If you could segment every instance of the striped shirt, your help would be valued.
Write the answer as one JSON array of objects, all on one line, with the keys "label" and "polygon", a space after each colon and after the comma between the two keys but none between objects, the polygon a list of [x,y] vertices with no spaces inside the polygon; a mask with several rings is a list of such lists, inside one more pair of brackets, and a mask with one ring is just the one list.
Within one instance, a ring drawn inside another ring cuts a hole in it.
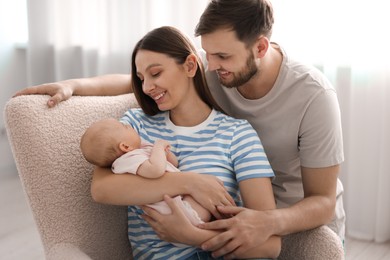
[{"label": "striped shirt", "polygon": [[[195,127],[182,127],[174,125],[169,118],[169,112],[163,112],[153,116],[146,116],[141,109],[131,109],[121,118],[121,122],[131,125],[140,135],[142,139],[152,143],[157,139],[163,139],[170,142],[171,150],[178,158],[180,172],[194,172],[214,175],[221,179],[238,206],[243,206],[238,189],[238,183],[246,179],[268,177],[273,177],[274,175],[259,138],[252,126],[245,120],[233,118],[217,111],[213,110],[205,121]],[[139,217],[143,212],[138,206],[128,206],[128,233],[133,249],[134,259],[185,259],[194,254],[199,249],[192,247],[178,247],[160,239],[146,221]]]}]

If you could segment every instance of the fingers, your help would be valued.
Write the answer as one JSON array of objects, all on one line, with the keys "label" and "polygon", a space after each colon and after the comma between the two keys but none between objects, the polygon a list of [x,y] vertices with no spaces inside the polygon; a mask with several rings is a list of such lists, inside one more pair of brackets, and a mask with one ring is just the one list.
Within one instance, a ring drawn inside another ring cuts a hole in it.
[{"label": "fingers", "polygon": [[210,230],[222,230],[226,229],[232,225],[233,224],[231,220],[232,219],[221,219],[213,221],[203,223],[198,225],[199,228]]},{"label": "fingers", "polygon": [[174,199],[173,199],[169,196],[168,195],[164,195],[164,200],[170,208],[172,212],[176,212],[178,210],[178,206],[175,202]]},{"label": "fingers", "polygon": [[238,247],[238,245],[237,245],[233,242],[234,240],[233,241],[228,243],[228,244],[217,250],[212,253],[212,255],[214,258],[218,258],[219,257],[224,256],[224,259],[235,259],[235,255],[234,252]]},{"label": "fingers", "polygon": [[36,86],[30,86],[32,87],[28,87],[24,89],[18,91],[12,96],[14,97],[23,95],[38,94],[40,93],[37,93],[38,89]]},{"label": "fingers", "polygon": [[227,193],[226,200],[224,204],[224,206],[236,206],[234,199],[231,197],[229,193]]},{"label": "fingers", "polygon": [[217,209],[217,207],[213,204],[211,204],[211,207],[205,207],[216,219],[220,219],[224,218],[222,216]]},{"label": "fingers", "polygon": [[219,250],[220,250],[225,247],[227,243],[231,240],[231,236],[229,231],[221,233],[220,234],[215,236],[202,244],[201,246],[202,250],[207,251],[211,251],[216,252]]},{"label": "fingers", "polygon": [[232,206],[218,206],[217,208],[219,212],[225,215],[236,215],[241,212],[245,210],[246,209],[242,207]]},{"label": "fingers", "polygon": [[62,101],[64,101],[70,98],[73,94],[73,90],[70,84],[63,82],[58,82],[56,83],[47,83],[39,85],[28,87],[17,92],[12,96],[14,97],[22,95],[40,94],[44,94],[49,95],[51,96],[47,102],[48,107],[53,107],[55,106]]},{"label": "fingers", "polygon": [[66,100],[65,99],[62,93],[58,93],[49,98],[48,102],[47,103],[48,107],[50,107],[50,108],[55,106],[62,101]]},{"label": "fingers", "polygon": [[149,225],[153,227],[151,228],[153,228],[156,222],[155,221],[155,220],[148,215],[147,214],[143,214],[141,217],[147,222],[148,222]]},{"label": "fingers", "polygon": [[145,213],[145,214],[154,220],[159,217],[160,213],[152,208],[147,206],[141,206],[141,208]]},{"label": "fingers", "polygon": [[232,259],[236,259],[235,254],[236,256],[236,252],[239,247],[239,245],[233,241],[236,241],[234,240],[217,250],[212,252],[212,254],[213,258],[217,258],[223,256],[223,258],[227,260]]},{"label": "fingers", "polygon": [[217,203],[210,202],[210,204],[206,206],[204,206],[216,219],[220,219],[225,218],[226,214],[222,211],[218,210],[221,208],[230,207],[235,207],[235,204],[233,200],[233,205],[229,199],[230,198],[231,198],[229,194],[227,197],[223,198],[221,202],[217,202]]}]

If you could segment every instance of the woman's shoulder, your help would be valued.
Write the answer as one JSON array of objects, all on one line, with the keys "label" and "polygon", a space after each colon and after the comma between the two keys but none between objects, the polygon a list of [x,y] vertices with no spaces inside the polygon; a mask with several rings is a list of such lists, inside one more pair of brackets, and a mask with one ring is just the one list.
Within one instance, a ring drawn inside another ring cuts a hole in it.
[{"label": "woman's shoulder", "polygon": [[148,128],[149,127],[154,127],[158,126],[165,125],[166,119],[167,117],[166,112],[162,112],[152,116],[145,114],[143,110],[139,108],[132,108],[125,112],[125,114],[121,117],[120,121],[132,125],[133,127],[137,125],[138,126],[142,128],[144,127]]},{"label": "woman's shoulder", "polygon": [[255,130],[252,126],[246,119],[241,119],[232,117],[221,112],[218,112],[216,118],[219,130],[232,136],[240,136],[249,134],[251,135],[257,132]]},{"label": "woman's shoulder", "polygon": [[217,114],[216,118],[218,118],[218,120],[222,122],[226,122],[227,124],[236,125],[234,126],[245,125],[250,125],[248,121],[245,119],[236,118],[218,111]]},{"label": "woman's shoulder", "polygon": [[124,113],[123,117],[128,117],[141,119],[150,120],[156,121],[154,120],[164,120],[166,116],[164,115],[167,113],[163,112],[159,113],[153,116],[149,115],[148,115],[140,108],[131,108]]}]

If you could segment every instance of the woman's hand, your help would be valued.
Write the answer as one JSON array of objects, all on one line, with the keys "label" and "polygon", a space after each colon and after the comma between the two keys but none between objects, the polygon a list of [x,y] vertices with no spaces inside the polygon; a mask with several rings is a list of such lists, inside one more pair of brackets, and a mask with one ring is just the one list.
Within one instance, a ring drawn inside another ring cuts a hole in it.
[{"label": "woman's hand", "polygon": [[176,243],[181,243],[192,246],[198,247],[204,242],[217,235],[221,231],[207,230],[203,230],[191,224],[190,220],[187,218],[181,208],[174,199],[166,195],[165,194],[164,200],[171,209],[171,214],[167,215],[163,215],[158,212],[150,207],[144,206],[142,208],[146,214],[142,216],[154,230],[157,234],[159,238],[165,241]]},{"label": "woman's hand", "polygon": [[216,207],[219,206],[234,206],[235,202],[228,192],[224,186],[222,181],[216,177],[211,175],[205,174],[185,173],[188,174],[192,174],[191,176],[192,180],[188,183],[188,187],[189,195],[193,197],[196,201],[210,212],[215,218],[220,219],[225,216],[219,212]]},{"label": "woman's hand", "polygon": [[163,200],[167,203],[171,210],[171,214],[167,215],[163,215],[159,213],[155,210],[149,207],[145,206],[141,207],[146,214],[142,216],[154,230],[157,234],[159,238],[165,241],[175,243],[182,243],[195,246],[199,245],[201,241],[193,241],[192,239],[194,236],[194,228],[195,228],[184,214],[182,210],[171,197],[165,195]]},{"label": "woman's hand", "polygon": [[19,91],[13,95],[14,97],[22,95],[41,94],[46,94],[51,96],[47,102],[48,107],[53,107],[59,103],[68,99],[73,95],[74,89],[74,83],[70,80],[61,81],[52,83],[47,83],[39,85],[28,87]]}]

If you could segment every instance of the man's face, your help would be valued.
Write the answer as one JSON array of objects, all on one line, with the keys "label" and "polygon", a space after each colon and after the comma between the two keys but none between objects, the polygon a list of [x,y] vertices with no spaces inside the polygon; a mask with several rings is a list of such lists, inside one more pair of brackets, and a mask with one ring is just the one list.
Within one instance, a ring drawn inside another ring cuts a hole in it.
[{"label": "man's face", "polygon": [[208,70],[217,72],[221,84],[229,88],[233,88],[241,86],[248,82],[258,71],[258,65],[255,61],[254,53],[252,49],[248,50],[243,42],[239,41],[233,31],[226,29],[222,29],[208,34],[202,35],[201,40],[202,46],[205,51],[208,62]]}]

